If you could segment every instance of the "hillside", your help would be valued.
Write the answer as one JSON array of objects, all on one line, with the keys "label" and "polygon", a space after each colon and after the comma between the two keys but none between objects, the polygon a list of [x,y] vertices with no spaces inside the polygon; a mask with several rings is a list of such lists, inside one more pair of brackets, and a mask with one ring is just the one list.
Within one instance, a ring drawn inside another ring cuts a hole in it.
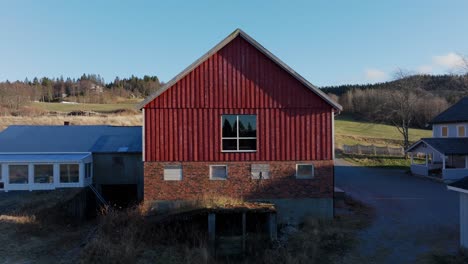
[{"label": "hillside", "polygon": [[[464,96],[468,96],[468,74],[463,75],[415,75],[408,78],[418,78],[418,82],[420,83],[420,88],[435,96],[445,98],[450,105],[454,103]],[[322,87],[322,91],[340,96],[352,89],[391,89],[400,86],[401,80],[390,81],[382,83],[358,85],[346,85]]]},{"label": "hillside", "polygon": [[[391,146],[401,146],[403,140],[401,135],[395,127],[389,125],[358,121],[349,116],[344,115],[338,116],[335,122],[335,147],[338,149],[342,149],[344,144],[351,145],[360,144],[364,145]],[[431,130],[415,129],[410,129],[410,141],[414,142],[423,137],[431,137],[432,133]]]}]

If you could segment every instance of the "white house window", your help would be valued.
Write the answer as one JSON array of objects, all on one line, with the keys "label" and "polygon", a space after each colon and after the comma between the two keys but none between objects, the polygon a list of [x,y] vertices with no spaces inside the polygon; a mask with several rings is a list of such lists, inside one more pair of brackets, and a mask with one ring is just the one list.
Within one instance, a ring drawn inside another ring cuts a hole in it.
[{"label": "white house window", "polygon": [[9,165],[9,183],[12,184],[28,184],[28,176],[29,172],[28,165]]},{"label": "white house window", "polygon": [[86,163],[85,166],[85,178],[90,178],[92,174],[92,163]]},{"label": "white house window", "polygon": [[314,168],[313,164],[297,164],[296,167],[296,178],[299,179],[310,179],[314,177]]},{"label": "white house window", "polygon": [[77,164],[60,164],[60,182],[63,183],[78,183],[79,181],[79,165]]},{"label": "white house window", "polygon": [[35,166],[34,164],[34,183],[53,183],[54,179],[53,178],[53,165],[51,164],[44,164],[40,165],[36,164]]},{"label": "white house window", "polygon": [[225,165],[210,165],[210,179],[213,180],[226,180],[227,178],[227,166]]},{"label": "white house window", "polygon": [[182,180],[182,166],[180,165],[166,165],[164,168],[164,180],[169,181],[178,181]]},{"label": "white house window", "polygon": [[257,138],[256,115],[222,115],[222,152],[249,152],[256,151],[257,147]]},{"label": "white house window", "polygon": [[446,126],[442,126],[441,129],[441,136],[444,137],[448,137],[448,127]]},{"label": "white house window", "polygon": [[464,137],[466,136],[465,127],[466,126],[462,125],[457,127],[458,133],[458,137]]}]

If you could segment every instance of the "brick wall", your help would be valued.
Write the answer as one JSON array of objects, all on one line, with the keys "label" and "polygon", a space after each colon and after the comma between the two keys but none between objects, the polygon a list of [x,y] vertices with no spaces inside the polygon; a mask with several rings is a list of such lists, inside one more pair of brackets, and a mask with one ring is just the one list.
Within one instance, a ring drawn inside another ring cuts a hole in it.
[{"label": "brick wall", "polygon": [[[327,160],[325,161],[312,161],[315,168],[315,175],[313,179],[295,179],[295,169],[297,163],[310,163],[310,161],[301,161],[291,162],[287,161],[277,162],[255,162],[259,164],[270,164],[269,179],[256,180],[251,178],[251,162],[224,162],[220,163],[212,162],[184,162],[180,163],[168,162],[145,162],[144,167],[144,196],[146,201],[159,200],[192,200],[206,196],[217,195],[247,199],[298,198],[333,198],[333,161]],[[163,176],[163,170],[165,165],[173,165],[176,164],[182,164],[183,178],[181,181],[164,181]],[[218,164],[228,165],[228,176],[227,180],[210,180],[209,175],[209,165],[215,165]]]}]

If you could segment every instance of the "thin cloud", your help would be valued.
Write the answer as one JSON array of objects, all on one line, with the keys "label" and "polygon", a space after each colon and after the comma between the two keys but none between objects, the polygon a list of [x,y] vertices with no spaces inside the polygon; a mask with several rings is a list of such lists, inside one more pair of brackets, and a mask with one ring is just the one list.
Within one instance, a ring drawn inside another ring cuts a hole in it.
[{"label": "thin cloud", "polygon": [[463,66],[463,58],[459,55],[453,52],[449,53],[445,55],[435,56],[433,58],[433,64],[437,66],[448,68],[450,69],[459,68]]},{"label": "thin cloud", "polygon": [[383,71],[376,69],[366,69],[365,72],[365,78],[369,81],[374,81],[374,82],[378,81],[382,81],[386,79],[387,78],[387,74]]}]

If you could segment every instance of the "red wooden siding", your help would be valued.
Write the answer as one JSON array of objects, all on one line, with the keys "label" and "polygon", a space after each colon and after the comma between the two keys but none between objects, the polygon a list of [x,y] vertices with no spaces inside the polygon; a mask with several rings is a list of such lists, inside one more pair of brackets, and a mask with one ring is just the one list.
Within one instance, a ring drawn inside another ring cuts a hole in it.
[{"label": "red wooden siding", "polygon": [[[159,96],[145,106],[145,161],[260,161],[291,160],[332,160],[332,107],[326,102],[285,71],[241,37],[237,37],[218,52],[213,55]],[[257,152],[245,153],[221,153],[221,114],[257,114]]]}]

